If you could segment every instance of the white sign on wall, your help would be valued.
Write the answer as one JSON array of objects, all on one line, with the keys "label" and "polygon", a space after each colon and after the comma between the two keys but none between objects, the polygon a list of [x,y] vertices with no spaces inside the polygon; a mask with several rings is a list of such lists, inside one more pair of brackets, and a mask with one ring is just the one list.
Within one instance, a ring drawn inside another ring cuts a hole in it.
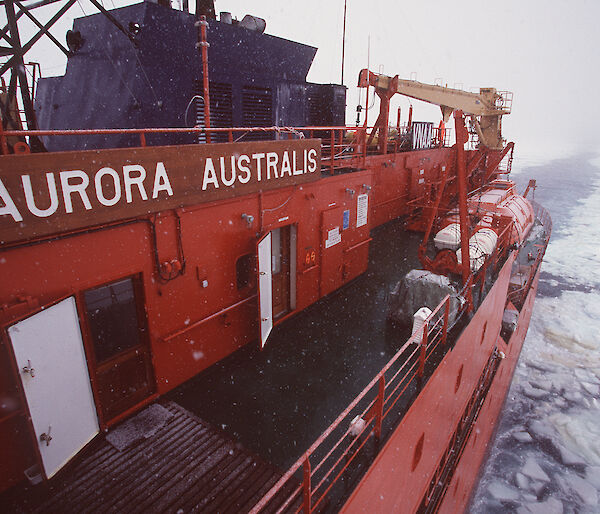
[{"label": "white sign on wall", "polygon": [[338,226],[328,231],[328,234],[327,239],[325,242],[325,248],[329,248],[341,242],[341,238],[340,227]]},{"label": "white sign on wall", "polygon": [[357,220],[356,227],[358,228],[367,224],[368,214],[368,194],[362,194],[357,196]]}]

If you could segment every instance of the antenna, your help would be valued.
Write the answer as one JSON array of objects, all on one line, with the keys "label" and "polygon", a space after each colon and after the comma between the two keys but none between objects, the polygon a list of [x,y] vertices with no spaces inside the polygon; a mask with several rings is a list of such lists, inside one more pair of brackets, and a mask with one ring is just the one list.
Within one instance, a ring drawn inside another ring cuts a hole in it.
[{"label": "antenna", "polygon": [[342,49],[341,72],[341,83],[343,86],[344,80],[344,71],[345,49],[345,45],[346,23],[347,1],[348,0],[344,0],[344,4],[343,27]]}]

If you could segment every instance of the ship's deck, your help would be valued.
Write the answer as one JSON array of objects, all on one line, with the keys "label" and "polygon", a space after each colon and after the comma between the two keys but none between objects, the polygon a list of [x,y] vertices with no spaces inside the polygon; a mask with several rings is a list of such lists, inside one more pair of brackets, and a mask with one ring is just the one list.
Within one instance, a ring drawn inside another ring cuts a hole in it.
[{"label": "ship's deck", "polygon": [[[140,438],[131,429],[112,442],[103,437],[98,438],[50,482],[36,486],[24,486],[0,496],[0,505],[3,512],[27,513],[104,512],[244,512],[249,510],[281,476],[280,472],[184,409],[172,402],[164,401],[153,409],[163,411],[163,423]],[[147,414],[137,425],[149,423]],[[144,411],[136,417],[144,416]],[[287,495],[282,491],[281,498]]]},{"label": "ship's deck", "polygon": [[169,394],[161,403],[174,416],[152,436],[120,450],[113,447],[106,436],[100,436],[51,481],[37,486],[25,485],[0,497],[13,512],[116,512],[126,510],[176,511],[180,508],[207,511],[246,511],[282,476],[276,468],[286,469],[306,450],[406,341],[407,333],[401,333],[386,321],[389,292],[408,270],[418,266],[416,251],[421,235],[404,231],[402,222],[396,220],[374,231],[368,271],[348,285],[318,302],[305,311],[275,327],[265,349],[261,351],[254,345],[249,345]]},{"label": "ship's deck", "polygon": [[[174,418],[152,436],[121,451],[112,447],[105,437],[99,437],[52,481],[37,487],[26,486],[0,501],[10,501],[11,510],[16,512],[53,511],[88,511],[115,512],[126,509],[171,511],[197,509],[204,511],[246,511],[277,481],[282,473],[275,468],[286,469],[298,459],[372,379],[406,341],[408,334],[387,322],[389,293],[406,272],[419,266],[416,251],[421,235],[404,231],[402,221],[394,221],[373,231],[368,271],[337,292],[321,300],[305,311],[276,326],[263,352],[252,343],[172,392],[161,402]],[[409,404],[414,391],[409,389],[399,407],[399,414]],[[384,433],[393,419],[384,420]],[[427,365],[435,368],[439,355]]]},{"label": "ship's deck", "polygon": [[411,269],[419,267],[416,249],[423,235],[404,231],[402,221],[394,221],[374,230],[367,272],[348,285],[318,302],[303,312],[277,326],[273,331],[264,350],[259,352],[256,344],[250,344],[174,391],[169,397],[200,417],[221,428],[245,446],[285,470],[312,444],[401,347],[409,334],[401,333],[386,321],[388,296],[394,285]]}]

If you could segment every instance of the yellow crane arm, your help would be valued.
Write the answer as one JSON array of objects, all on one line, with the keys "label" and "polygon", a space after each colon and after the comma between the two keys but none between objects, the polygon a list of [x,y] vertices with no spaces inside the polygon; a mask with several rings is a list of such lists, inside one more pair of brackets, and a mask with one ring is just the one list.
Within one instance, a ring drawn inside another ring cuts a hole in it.
[{"label": "yellow crane arm", "polygon": [[454,110],[460,110],[473,117],[473,122],[478,133],[481,143],[490,148],[501,148],[503,144],[501,133],[501,116],[510,113],[510,109],[503,105],[504,97],[499,94],[495,88],[481,88],[478,94],[441,86],[425,84],[420,82],[377,74],[363,68],[359,75],[359,87],[373,86],[381,93],[386,92],[388,96],[398,93],[406,96],[440,106],[444,121],[446,123]]}]

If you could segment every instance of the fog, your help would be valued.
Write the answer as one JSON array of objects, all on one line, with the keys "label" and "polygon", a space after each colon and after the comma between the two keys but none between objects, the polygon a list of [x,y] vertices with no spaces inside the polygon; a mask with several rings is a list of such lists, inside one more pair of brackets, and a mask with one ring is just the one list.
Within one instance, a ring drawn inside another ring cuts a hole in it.
[{"label": "fog", "polygon": [[[560,155],[600,146],[600,139],[596,125],[600,109],[594,100],[600,76],[600,69],[597,65],[597,50],[600,46],[598,23],[600,16],[600,3],[592,1],[532,0],[510,0],[495,3],[467,0],[456,2],[433,0],[419,2],[347,1],[347,15],[344,83],[348,88],[348,113],[354,112],[358,98],[355,86],[359,70],[369,63],[372,70],[409,79],[415,72],[418,81],[432,83],[437,79],[451,87],[476,88],[489,86],[514,92],[513,113],[504,119],[504,135],[526,153]],[[344,2],[340,0],[327,2],[308,0],[301,7],[278,1],[256,2],[251,8],[252,13],[267,19],[267,32],[310,44],[319,48],[308,79],[318,82],[339,82],[341,77],[341,54]],[[229,10],[239,17],[249,8],[249,2],[224,0],[216,3],[217,10]],[[413,100],[418,119],[440,119],[439,109]],[[391,105],[392,121],[399,105],[406,117],[409,101],[397,95]],[[369,114],[371,120],[376,119],[376,107]],[[347,122],[354,122],[355,115],[349,114]]]}]

